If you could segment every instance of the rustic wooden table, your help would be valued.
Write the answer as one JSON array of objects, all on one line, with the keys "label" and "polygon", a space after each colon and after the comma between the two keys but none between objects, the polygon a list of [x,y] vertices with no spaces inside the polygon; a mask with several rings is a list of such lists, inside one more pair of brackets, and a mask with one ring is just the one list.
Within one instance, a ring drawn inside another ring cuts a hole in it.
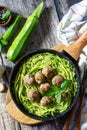
[{"label": "rustic wooden table", "polygon": [[[73,4],[78,2],[82,0],[44,0],[46,5],[46,7],[42,15],[38,26],[36,31],[33,36],[32,40],[32,44],[30,44],[25,52],[41,48],[50,48],[54,46],[59,44],[57,37],[57,30],[58,24],[61,19],[66,12],[67,12],[69,7]],[[0,130],[49,130],[61,130],[63,125],[61,120],[56,120],[51,122],[43,123],[39,125],[31,126],[24,125],[20,123],[17,122],[10,117],[6,110],[5,104],[6,94],[7,93],[0,93]],[[12,10],[12,11],[20,14],[24,16],[24,17],[28,17],[28,15],[30,15],[36,7],[41,1],[42,0],[0,0],[0,5],[2,5],[6,6]],[[5,50],[3,50],[2,56],[4,63],[6,67],[6,71],[2,78],[1,80],[0,78],[0,82],[3,82],[8,88],[8,82],[11,69],[13,65],[13,63],[9,62],[6,58],[6,54],[8,46],[7,48],[6,46]],[[0,35],[2,35],[5,31],[6,28],[2,27],[0,27]],[[19,29],[20,29],[21,24],[20,22]]]}]

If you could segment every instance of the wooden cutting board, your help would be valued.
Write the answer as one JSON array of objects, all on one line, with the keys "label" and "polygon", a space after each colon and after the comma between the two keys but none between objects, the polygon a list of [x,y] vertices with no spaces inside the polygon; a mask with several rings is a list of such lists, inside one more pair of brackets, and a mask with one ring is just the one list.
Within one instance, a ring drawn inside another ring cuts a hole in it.
[{"label": "wooden cutting board", "polygon": [[[29,125],[33,125],[38,124],[42,122],[41,120],[36,120],[31,118],[27,116],[18,109],[11,98],[9,91],[8,90],[6,97],[6,109],[10,116],[15,120],[21,123]],[[65,48],[65,45],[61,44],[59,45],[58,45],[52,48],[53,49],[60,52]]]}]

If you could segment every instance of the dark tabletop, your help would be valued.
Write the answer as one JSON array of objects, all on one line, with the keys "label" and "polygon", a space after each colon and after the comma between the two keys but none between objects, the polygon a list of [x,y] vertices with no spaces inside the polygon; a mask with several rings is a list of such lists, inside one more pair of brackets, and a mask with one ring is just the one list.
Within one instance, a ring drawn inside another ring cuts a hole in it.
[{"label": "dark tabletop", "polygon": [[[50,48],[54,46],[59,44],[57,37],[57,29],[59,21],[61,20],[64,15],[65,14],[66,14],[70,6],[82,0],[44,0],[45,2],[45,6],[46,6],[40,19],[39,25],[38,26],[32,38],[32,40],[25,52],[37,49],[44,48]],[[24,125],[22,124],[17,122],[11,118],[7,112],[5,107],[5,103],[6,93],[0,93],[0,130],[61,130],[63,125],[63,120],[54,120],[50,122],[46,122],[39,125],[31,126]],[[41,1],[42,0],[0,0],[0,5],[3,5],[7,7],[15,13],[18,13],[22,15],[26,18],[29,16]],[[8,88],[8,82],[11,69],[13,65],[13,63],[9,62],[6,58],[6,52],[8,47],[6,47],[3,51],[2,56],[4,63],[6,67],[6,71],[2,79],[0,79],[1,83],[2,81]],[[0,27],[0,35],[2,35],[5,31],[6,28],[4,27]],[[21,26],[21,22],[18,29],[20,30]]]}]

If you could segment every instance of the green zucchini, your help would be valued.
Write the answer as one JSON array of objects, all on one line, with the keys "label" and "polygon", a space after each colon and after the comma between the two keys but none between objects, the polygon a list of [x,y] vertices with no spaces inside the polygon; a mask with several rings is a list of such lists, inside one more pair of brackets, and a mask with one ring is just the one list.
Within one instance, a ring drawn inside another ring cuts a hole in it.
[{"label": "green zucchini", "polygon": [[27,39],[30,39],[32,34],[34,31],[39,21],[39,18],[41,14],[44,7],[44,3],[42,2],[36,9],[32,14],[32,15],[28,17],[22,29],[17,36],[10,47],[7,52],[7,56],[8,60],[13,61],[13,62],[17,60],[23,53],[27,45]]},{"label": "green zucchini", "polygon": [[2,14],[2,20],[4,20],[8,19],[11,15],[11,11],[9,10],[6,11],[6,12]]},{"label": "green zucchini", "polygon": [[[22,18],[22,16],[21,15],[17,15],[15,19],[8,29],[6,31],[2,36],[0,39],[3,41],[2,44],[7,45],[9,41],[12,37],[15,32],[16,31],[20,21]],[[7,44],[3,42],[6,41],[7,41]]]}]

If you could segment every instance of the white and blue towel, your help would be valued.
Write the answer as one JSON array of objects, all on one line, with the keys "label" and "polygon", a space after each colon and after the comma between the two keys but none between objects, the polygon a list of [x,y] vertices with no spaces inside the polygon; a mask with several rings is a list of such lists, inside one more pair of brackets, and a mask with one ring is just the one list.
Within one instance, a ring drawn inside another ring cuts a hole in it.
[{"label": "white and blue towel", "polygon": [[[84,0],[80,2],[71,6],[67,14],[63,17],[58,26],[57,31],[57,36],[59,41],[67,46],[71,44],[79,38],[84,32],[87,28],[87,0]],[[87,68],[87,45],[83,50],[83,51],[80,56],[79,64],[81,71],[81,77],[83,77],[84,68]]]}]

